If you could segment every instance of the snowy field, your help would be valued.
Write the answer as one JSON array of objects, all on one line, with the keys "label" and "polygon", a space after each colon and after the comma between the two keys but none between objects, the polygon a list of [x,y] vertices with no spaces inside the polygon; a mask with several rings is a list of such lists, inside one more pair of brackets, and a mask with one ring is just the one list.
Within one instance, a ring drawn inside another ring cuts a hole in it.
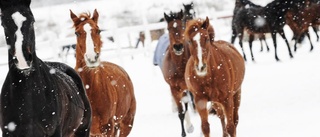
[{"label": "snowy field", "polygon": [[[320,66],[320,43],[315,41],[315,35],[311,33],[314,45],[314,50],[309,52],[310,46],[308,41],[304,42],[294,55],[294,59],[290,59],[288,53],[285,43],[279,35],[278,39],[278,55],[281,61],[276,63],[274,56],[274,49],[271,38],[266,38],[270,48],[269,52],[266,51],[260,52],[260,42],[254,41],[254,47],[255,63],[251,61],[248,43],[244,43],[245,50],[249,61],[246,64],[246,73],[242,89],[242,98],[239,113],[240,120],[237,130],[237,137],[319,137],[318,131],[320,126]],[[153,65],[152,61],[156,40],[145,48],[140,47],[137,49],[128,49],[116,52],[129,53],[125,56],[110,56],[116,54],[114,50],[107,50],[102,53],[102,60],[110,61],[120,65],[129,73],[134,85],[137,102],[137,110],[133,128],[130,137],[177,137],[181,135],[180,122],[177,113],[172,111],[172,105],[169,87],[164,80],[159,67]],[[219,20],[212,18],[211,21],[216,32],[216,39],[220,39],[229,41],[231,36],[230,20]],[[220,121],[216,116],[210,116],[211,136],[216,137],[222,137],[222,131]],[[57,16],[63,18],[69,18],[69,9],[74,9],[78,13],[82,13],[81,8],[85,7],[84,4],[77,3],[67,6],[61,5],[61,10],[66,14],[62,16],[61,12],[57,13]],[[193,133],[187,134],[188,137],[197,137],[201,136],[200,121],[198,114],[191,112],[191,119],[195,129]],[[38,8],[34,10],[35,18],[46,15],[39,12],[46,13],[50,10],[54,12],[58,8],[50,8]],[[42,58],[48,58],[47,56],[53,54],[51,49],[45,48],[39,48],[36,53]],[[8,65],[0,65],[0,84],[2,84],[8,70]],[[75,61],[71,53],[67,59],[70,66],[74,67]],[[6,50],[0,50],[2,61],[7,61]],[[288,39],[292,38],[292,32],[286,25],[285,30]],[[97,2],[92,2],[84,11],[93,11],[93,5]],[[108,16],[109,12],[100,12],[100,16]],[[105,42],[103,46],[107,47],[113,43],[109,42]],[[235,46],[240,50],[236,40]],[[52,60],[62,61],[59,59],[53,58]],[[182,0],[174,3],[181,4]],[[109,3],[118,3],[112,0]],[[166,0],[162,3],[170,2]],[[71,24],[68,24],[70,30]],[[207,13],[200,13],[204,15]]]}]

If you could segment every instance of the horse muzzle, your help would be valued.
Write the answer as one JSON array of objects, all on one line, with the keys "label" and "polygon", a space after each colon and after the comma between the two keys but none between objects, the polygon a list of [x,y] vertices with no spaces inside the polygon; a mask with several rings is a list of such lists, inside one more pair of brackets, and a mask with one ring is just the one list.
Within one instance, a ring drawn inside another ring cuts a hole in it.
[{"label": "horse muzzle", "polygon": [[205,64],[201,65],[195,65],[195,70],[197,75],[200,76],[205,76],[207,73],[207,65]]},{"label": "horse muzzle", "polygon": [[85,55],[85,61],[87,66],[90,67],[95,67],[99,66],[100,62],[100,57],[99,59],[100,55],[100,54],[97,53],[96,55],[92,56]]},{"label": "horse muzzle", "polygon": [[174,44],[173,46],[173,50],[176,55],[182,55],[184,51],[184,49],[183,44]]}]

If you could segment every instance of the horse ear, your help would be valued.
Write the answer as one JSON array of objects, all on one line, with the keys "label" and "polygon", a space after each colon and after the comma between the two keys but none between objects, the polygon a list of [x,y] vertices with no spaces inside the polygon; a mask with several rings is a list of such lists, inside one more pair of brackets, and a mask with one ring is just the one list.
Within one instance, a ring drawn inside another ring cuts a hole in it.
[{"label": "horse ear", "polygon": [[181,19],[183,18],[183,11],[182,8],[178,14],[178,18]]},{"label": "horse ear", "polygon": [[169,22],[170,21],[170,17],[165,13],[164,12],[164,17],[167,22]]},{"label": "horse ear", "polygon": [[208,17],[206,17],[206,19],[203,23],[201,27],[201,28],[206,29],[207,29],[210,24],[209,21]]},{"label": "horse ear", "polygon": [[97,11],[97,9],[95,9],[93,15],[92,19],[96,24],[98,21],[99,15]]},{"label": "horse ear", "polygon": [[79,24],[80,23],[80,19],[73,13],[71,9],[70,10],[70,16],[73,21],[75,26]]}]

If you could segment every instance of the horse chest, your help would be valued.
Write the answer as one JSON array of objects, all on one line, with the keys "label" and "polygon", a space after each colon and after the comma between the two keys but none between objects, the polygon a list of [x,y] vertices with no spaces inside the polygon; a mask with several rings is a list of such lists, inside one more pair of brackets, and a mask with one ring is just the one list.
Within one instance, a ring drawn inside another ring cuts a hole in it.
[{"label": "horse chest", "polygon": [[[93,107],[98,108],[103,107],[100,109],[105,110],[105,108],[110,108],[114,107],[117,102],[118,96],[118,94],[122,91],[118,89],[124,85],[123,83],[118,81],[118,76],[106,73],[102,70],[96,69],[92,69],[89,71],[79,73],[82,79],[86,89],[87,95]],[[105,105],[100,105],[100,104],[104,104]]]}]

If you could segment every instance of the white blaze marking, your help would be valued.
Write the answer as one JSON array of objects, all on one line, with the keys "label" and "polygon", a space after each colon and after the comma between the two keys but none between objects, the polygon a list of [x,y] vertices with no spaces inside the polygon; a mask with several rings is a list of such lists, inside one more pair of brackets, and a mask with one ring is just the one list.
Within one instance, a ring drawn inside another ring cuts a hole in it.
[{"label": "white blaze marking", "polygon": [[173,24],[174,29],[175,28],[177,27],[177,23],[175,21]]},{"label": "white blaze marking", "polygon": [[198,67],[199,71],[203,65],[202,58],[202,49],[200,43],[200,35],[198,32],[194,37],[193,39],[196,41],[197,45],[197,55],[199,62]]},{"label": "white blaze marking", "polygon": [[23,40],[23,36],[21,30],[22,25],[25,20],[26,22],[26,17],[24,17],[21,13],[17,12],[16,12],[12,14],[12,18],[14,21],[17,27],[16,36],[16,44],[15,42],[16,50],[16,55],[18,62],[17,67],[20,69],[25,69],[30,68],[27,63],[23,54],[22,45]]},{"label": "white blaze marking", "polygon": [[91,37],[91,28],[90,24],[85,24],[84,26],[84,30],[86,33],[87,34],[86,39],[86,55],[89,59],[94,60],[96,53],[94,51],[94,45],[93,41]]},{"label": "white blaze marking", "polygon": [[202,58],[202,49],[200,43],[200,35],[203,35],[198,33],[193,37],[193,40],[195,40],[197,44],[197,56],[199,61],[198,68],[197,67],[196,71],[199,76],[203,76],[206,75],[207,72],[205,71],[201,71],[201,69],[204,65]]},{"label": "white blaze marking", "polygon": [[[96,61],[96,57],[97,53],[95,53],[94,48],[94,43],[91,36],[91,28],[90,24],[85,24],[84,26],[84,30],[86,33],[86,51],[85,55],[86,65],[89,67],[95,67],[99,66],[100,62],[99,63],[98,58]],[[89,61],[95,61],[97,62],[92,63],[94,62],[87,62]]]}]

